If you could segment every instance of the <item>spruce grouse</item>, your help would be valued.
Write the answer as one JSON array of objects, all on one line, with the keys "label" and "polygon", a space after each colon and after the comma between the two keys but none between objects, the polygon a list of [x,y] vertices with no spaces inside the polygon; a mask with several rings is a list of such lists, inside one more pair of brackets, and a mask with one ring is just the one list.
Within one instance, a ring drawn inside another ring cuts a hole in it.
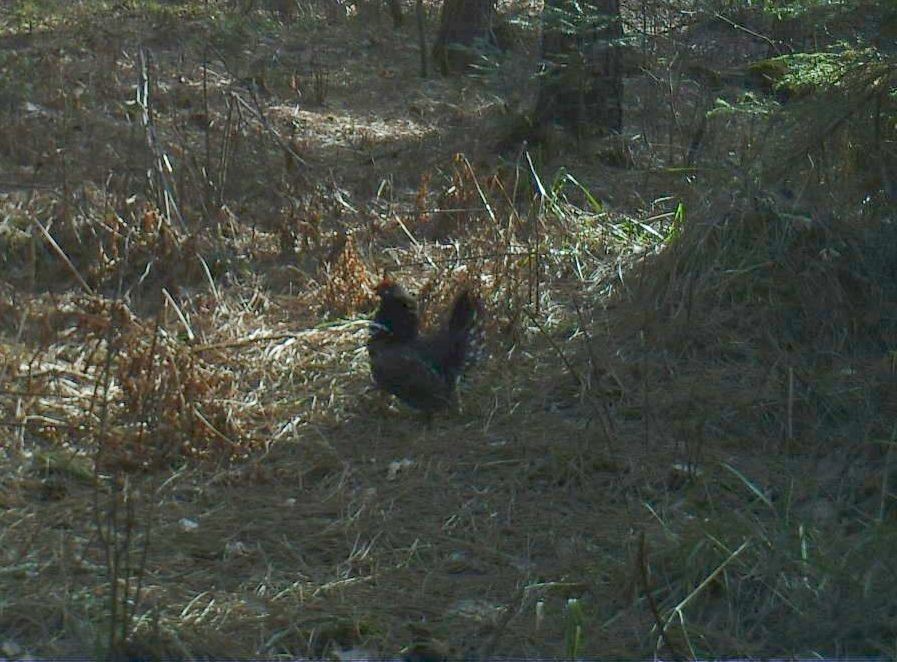
[{"label": "spruce grouse", "polygon": [[483,340],[483,303],[468,289],[464,289],[456,296],[446,319],[434,334],[420,335],[420,323],[416,300],[401,286],[386,277],[376,288],[380,301],[367,346],[373,378],[378,387],[396,396],[406,404],[431,416],[435,412],[452,406],[456,401],[457,384],[465,366],[479,350]]}]

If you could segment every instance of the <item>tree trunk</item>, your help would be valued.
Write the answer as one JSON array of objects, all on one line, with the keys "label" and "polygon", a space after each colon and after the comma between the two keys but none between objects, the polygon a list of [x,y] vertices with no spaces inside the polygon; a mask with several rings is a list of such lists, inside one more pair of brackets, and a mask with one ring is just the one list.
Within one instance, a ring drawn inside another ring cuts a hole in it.
[{"label": "tree trunk", "polygon": [[604,135],[621,132],[622,126],[622,97],[623,87],[622,66],[619,48],[623,33],[618,0],[546,0],[543,15],[542,55],[544,70],[535,111],[534,123],[541,128],[554,122],[574,130],[578,135],[591,134]]},{"label": "tree trunk", "polygon": [[403,16],[401,0],[388,0],[387,2],[390,15],[392,19],[394,28],[397,29],[401,28],[403,24]]},{"label": "tree trunk", "polygon": [[441,69],[444,74],[465,69],[476,60],[478,49],[496,45],[493,29],[495,14],[495,0],[444,0],[441,14],[439,31],[433,48],[433,60]]},{"label": "tree trunk", "polygon": [[425,79],[428,75],[428,56],[426,36],[426,25],[425,14],[422,0],[416,0],[415,10],[418,30],[419,43],[421,66],[421,76]]}]

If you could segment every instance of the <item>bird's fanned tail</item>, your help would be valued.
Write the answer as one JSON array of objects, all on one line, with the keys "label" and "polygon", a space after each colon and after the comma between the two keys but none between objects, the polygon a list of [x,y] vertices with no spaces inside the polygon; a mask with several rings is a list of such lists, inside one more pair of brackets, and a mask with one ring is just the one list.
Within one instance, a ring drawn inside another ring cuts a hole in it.
[{"label": "bird's fanned tail", "polygon": [[416,301],[403,288],[393,281],[385,279],[377,289],[380,301],[368,345],[372,373],[376,385],[396,396],[407,404],[428,414],[451,407],[457,400],[457,383],[467,365],[477,358],[485,344],[483,303],[471,290],[465,289],[456,296],[443,323],[434,334],[420,334]]},{"label": "bird's fanned tail", "polygon": [[481,357],[485,344],[484,313],[482,301],[470,290],[466,289],[459,293],[453,302],[447,324],[446,334],[450,340],[451,349],[446,359],[449,370],[459,375],[465,366],[477,361]]}]

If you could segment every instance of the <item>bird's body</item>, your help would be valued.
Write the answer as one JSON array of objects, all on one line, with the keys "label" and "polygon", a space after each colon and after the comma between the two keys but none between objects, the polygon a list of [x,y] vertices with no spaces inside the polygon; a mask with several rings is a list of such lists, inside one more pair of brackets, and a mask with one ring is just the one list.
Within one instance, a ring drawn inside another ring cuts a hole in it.
[{"label": "bird's body", "polygon": [[482,304],[469,290],[462,291],[454,300],[448,317],[435,333],[421,336],[417,302],[399,285],[390,280],[385,280],[377,287],[380,303],[367,346],[374,380],[378,387],[394,395],[410,406],[429,414],[451,407],[456,401],[457,383],[477,344],[481,342]]}]

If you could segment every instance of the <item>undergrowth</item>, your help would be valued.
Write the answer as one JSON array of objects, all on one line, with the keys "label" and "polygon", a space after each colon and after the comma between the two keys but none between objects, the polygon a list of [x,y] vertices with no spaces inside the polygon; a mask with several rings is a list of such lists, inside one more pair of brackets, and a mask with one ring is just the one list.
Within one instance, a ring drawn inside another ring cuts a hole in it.
[{"label": "undergrowth", "polygon": [[[0,410],[2,417],[0,624],[7,658],[18,654],[182,657],[339,655],[672,657],[894,655],[894,447],[897,442],[897,241],[894,228],[894,63],[889,53],[838,41],[826,51],[801,52],[792,14],[828,8],[791,2],[776,15],[747,12],[719,43],[706,39],[720,7],[694,21],[668,8],[671,28],[644,34],[643,71],[628,82],[628,128],[613,146],[627,153],[627,168],[599,164],[590,149],[558,134],[552,144],[491,156],[509,107],[504,80],[526,80],[535,61],[534,12],[517,22],[519,58],[498,58],[487,76],[419,81],[417,56],[374,3],[79,3],[58,7],[35,1],[0,10],[4,108],[0,108]],[[364,349],[375,284],[386,272],[417,292],[426,324],[434,324],[460,286],[473,287],[485,302],[490,356],[461,384],[461,411],[425,429],[414,415],[371,393]],[[736,76],[677,63],[691,41],[719,57],[761,27],[796,53],[758,55]],[[765,82],[752,90],[730,85],[760,74]]]}]

